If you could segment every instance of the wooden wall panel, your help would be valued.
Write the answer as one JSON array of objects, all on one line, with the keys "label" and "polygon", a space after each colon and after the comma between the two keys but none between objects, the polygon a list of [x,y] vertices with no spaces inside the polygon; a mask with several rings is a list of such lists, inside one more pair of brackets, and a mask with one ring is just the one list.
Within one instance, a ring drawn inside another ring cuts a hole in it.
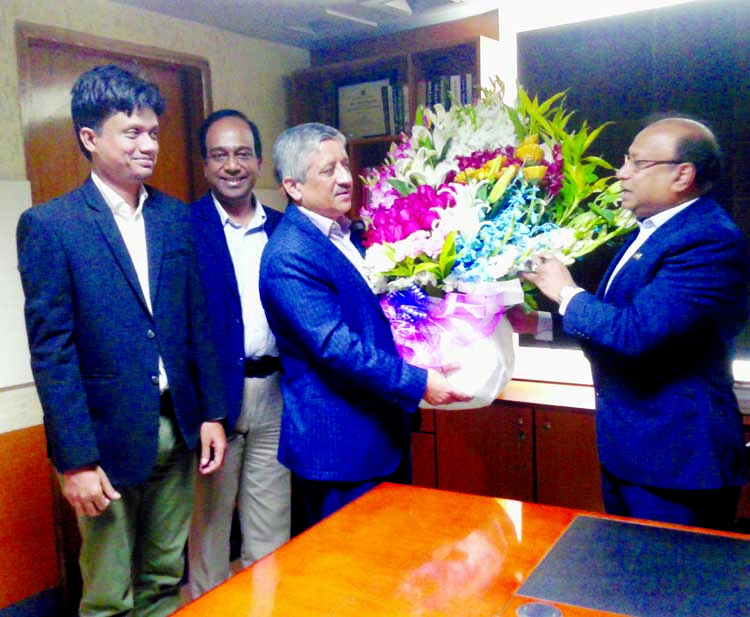
[{"label": "wooden wall panel", "polygon": [[46,453],[46,443],[42,425],[0,434],[0,531],[0,609],[58,584],[58,578],[52,510],[52,497],[50,485],[50,468]]}]

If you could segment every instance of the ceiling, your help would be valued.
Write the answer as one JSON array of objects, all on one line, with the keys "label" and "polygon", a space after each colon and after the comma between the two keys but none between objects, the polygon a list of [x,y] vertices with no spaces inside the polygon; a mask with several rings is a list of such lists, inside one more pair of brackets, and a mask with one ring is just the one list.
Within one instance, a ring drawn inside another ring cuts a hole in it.
[{"label": "ceiling", "polygon": [[236,32],[245,35],[305,48],[310,50],[388,33],[402,31],[482,14],[499,6],[499,0],[114,0],[120,3]]}]

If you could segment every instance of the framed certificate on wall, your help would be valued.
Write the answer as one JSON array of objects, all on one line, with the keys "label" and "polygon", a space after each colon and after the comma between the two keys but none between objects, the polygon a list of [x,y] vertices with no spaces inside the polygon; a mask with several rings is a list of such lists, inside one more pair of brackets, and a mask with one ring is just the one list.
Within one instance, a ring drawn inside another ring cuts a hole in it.
[{"label": "framed certificate on wall", "polygon": [[388,89],[390,85],[390,79],[380,79],[376,80],[338,86],[337,97],[338,129],[349,139],[385,135],[390,133],[388,125]]}]

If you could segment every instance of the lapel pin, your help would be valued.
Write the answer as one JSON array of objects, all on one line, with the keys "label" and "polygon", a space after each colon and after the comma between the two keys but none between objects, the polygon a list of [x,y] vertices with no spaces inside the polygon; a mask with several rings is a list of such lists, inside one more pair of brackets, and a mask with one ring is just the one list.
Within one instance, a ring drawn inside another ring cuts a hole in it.
[{"label": "lapel pin", "polygon": [[639,260],[642,258],[643,254],[644,253],[638,252],[633,255],[633,259],[635,260]]}]

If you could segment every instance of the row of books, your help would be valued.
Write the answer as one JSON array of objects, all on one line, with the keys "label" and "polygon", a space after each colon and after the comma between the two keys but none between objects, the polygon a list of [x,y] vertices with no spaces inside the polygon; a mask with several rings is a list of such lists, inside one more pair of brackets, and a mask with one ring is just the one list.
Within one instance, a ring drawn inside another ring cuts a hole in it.
[{"label": "row of books", "polygon": [[386,135],[398,134],[410,127],[410,120],[411,116],[409,104],[409,86],[405,84],[396,84],[382,87],[381,92],[383,107],[385,130]]},{"label": "row of books", "polygon": [[336,126],[350,139],[357,139],[378,136],[398,134],[408,128],[411,116],[409,104],[409,86],[400,84],[393,84],[388,78],[338,86],[337,91],[337,109]]},{"label": "row of books", "polygon": [[416,84],[416,101],[418,106],[432,107],[441,103],[447,111],[454,102],[463,105],[475,102],[474,83],[472,72],[463,74],[445,75],[436,76],[428,79],[418,80]]}]

